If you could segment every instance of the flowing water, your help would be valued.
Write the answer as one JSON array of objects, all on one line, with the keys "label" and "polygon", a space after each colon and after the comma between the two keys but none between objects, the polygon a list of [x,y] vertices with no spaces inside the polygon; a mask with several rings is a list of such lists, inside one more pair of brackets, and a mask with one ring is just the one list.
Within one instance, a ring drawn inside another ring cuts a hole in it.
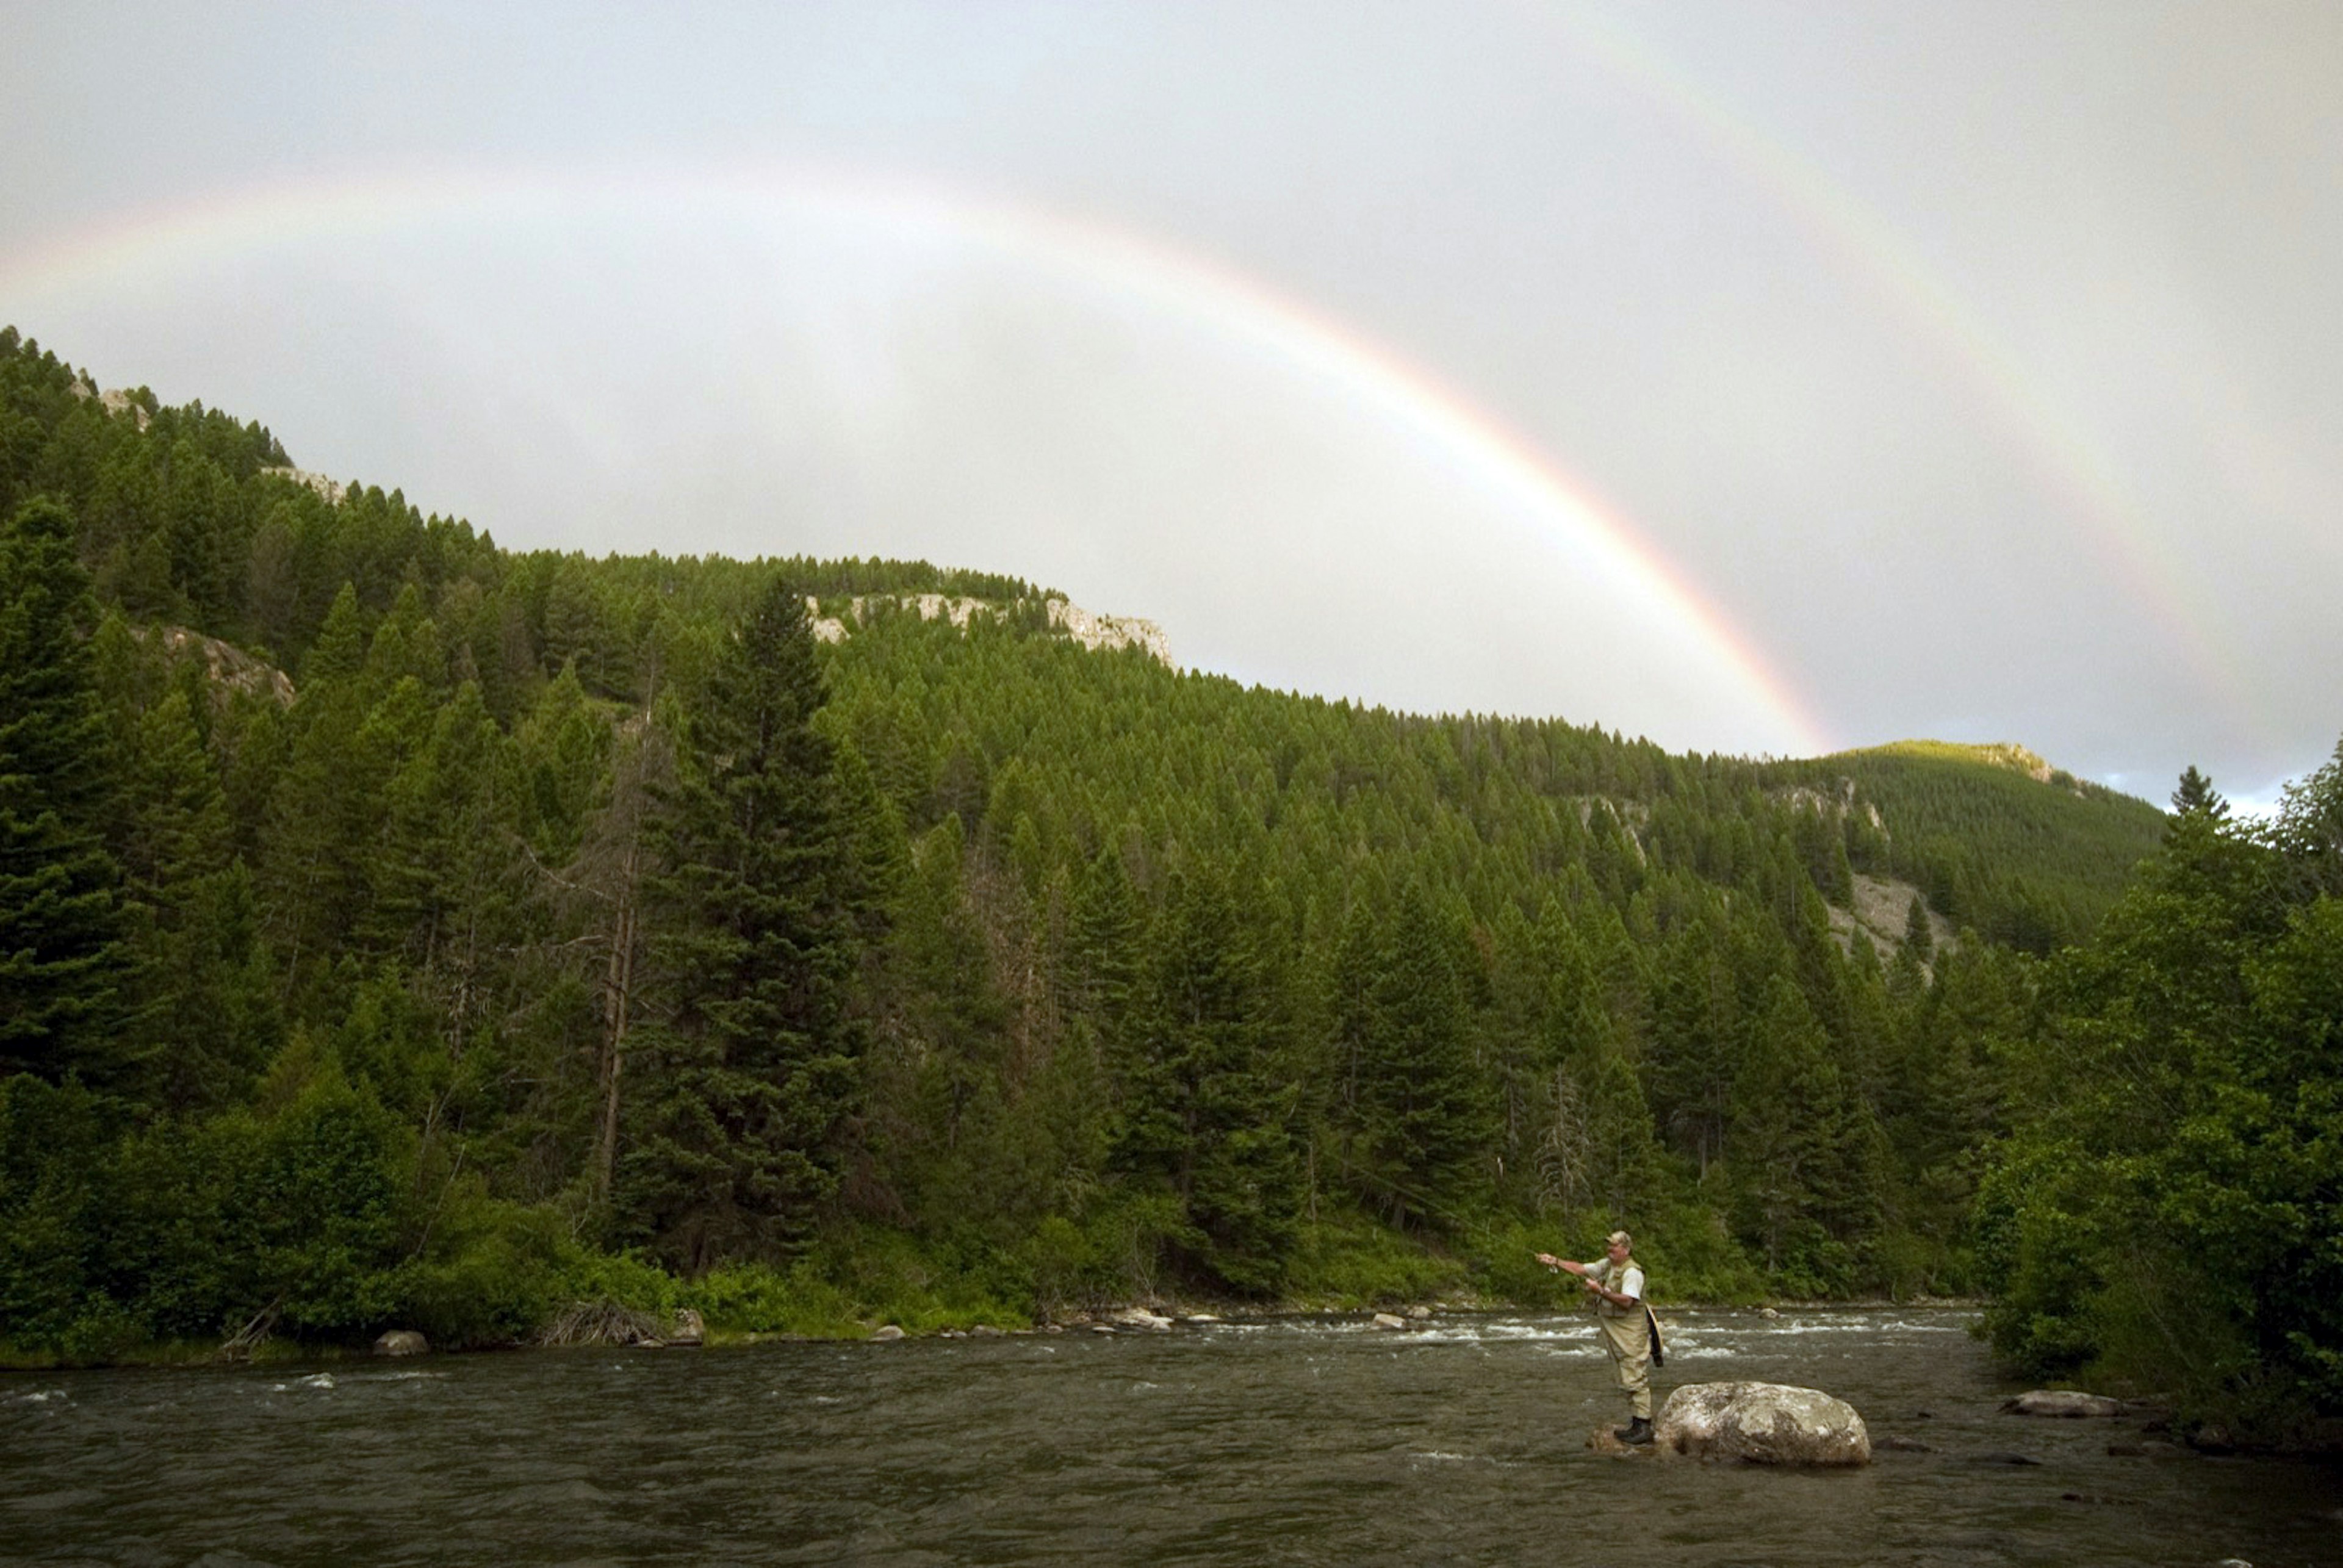
[{"label": "flowing water", "polygon": [[595,1350],[285,1367],[0,1374],[0,1560],[129,1563],[2343,1563],[2343,1472],[2312,1461],[2204,1457],[2142,1437],[2137,1421],[2043,1421],[1997,1413],[2006,1394],[1958,1312],[1851,1310],[1673,1314],[1670,1360],[1655,1387],[1744,1378],[1819,1386],[1862,1411],[1880,1452],[1868,1470],[1795,1473],[1589,1452],[1586,1437],[1623,1412],[1589,1319],[1472,1314],[1389,1333],[1344,1319],[1284,1319],[1131,1332],[860,1344],[779,1343],[699,1352]]}]

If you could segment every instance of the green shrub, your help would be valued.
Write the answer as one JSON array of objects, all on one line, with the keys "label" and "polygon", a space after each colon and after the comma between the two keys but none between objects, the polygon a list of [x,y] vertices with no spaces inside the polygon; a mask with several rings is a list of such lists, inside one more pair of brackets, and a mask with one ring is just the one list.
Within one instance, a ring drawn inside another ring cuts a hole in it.
[{"label": "green shrub", "polygon": [[455,1348],[508,1343],[525,1339],[543,1326],[566,1302],[563,1259],[566,1241],[551,1211],[492,1199],[476,1176],[451,1181],[436,1205],[417,1251],[398,1268],[393,1288],[397,1325],[419,1330],[437,1346]]},{"label": "green shrub", "polygon": [[743,1332],[795,1334],[811,1337],[857,1337],[866,1331],[849,1294],[802,1262],[785,1271],[762,1264],[750,1263],[718,1269],[685,1288],[685,1301],[700,1312],[710,1328]]},{"label": "green shrub", "polygon": [[75,1082],[55,1087],[26,1074],[0,1080],[0,1339],[21,1351],[55,1351],[76,1338],[84,1315],[104,1305],[96,1250],[107,1141],[100,1102]]},{"label": "green shrub", "polygon": [[1181,1208],[1173,1195],[1165,1192],[1123,1191],[1093,1202],[1081,1220],[1052,1215],[1040,1222],[1021,1251],[1034,1311],[1045,1317],[1136,1300],[1155,1299],[1163,1287],[1162,1262],[1167,1242],[1185,1230]]},{"label": "green shrub", "polygon": [[1299,1243],[1288,1270],[1288,1290],[1292,1296],[1317,1306],[1349,1308],[1409,1302],[1466,1289],[1470,1271],[1460,1259],[1434,1254],[1416,1241],[1353,1211],[1328,1214],[1302,1227]]}]

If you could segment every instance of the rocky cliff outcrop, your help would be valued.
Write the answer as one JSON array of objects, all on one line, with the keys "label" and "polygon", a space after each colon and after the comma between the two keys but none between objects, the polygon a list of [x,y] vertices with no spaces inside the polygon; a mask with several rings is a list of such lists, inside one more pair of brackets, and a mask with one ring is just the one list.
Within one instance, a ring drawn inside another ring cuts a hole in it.
[{"label": "rocky cliff outcrop", "polygon": [[1088,610],[1063,598],[1054,597],[1047,600],[1051,625],[1091,649],[1118,649],[1129,647],[1140,647],[1168,668],[1178,669],[1165,633],[1155,622],[1137,618],[1107,616]]},{"label": "rocky cliff outcrop", "polygon": [[108,416],[131,417],[139,430],[145,430],[151,420],[150,411],[140,395],[126,388],[110,389],[102,393],[85,377],[75,378],[71,387],[72,393],[86,401],[96,401]]},{"label": "rocky cliff outcrop", "polygon": [[[848,601],[841,614],[825,617],[819,600],[809,596],[807,600],[814,636],[824,642],[840,642],[868,620],[875,606],[885,605],[917,613],[924,620],[944,619],[963,631],[976,616],[1011,614],[1033,601],[1021,600],[1007,604],[938,594],[893,596],[858,596]],[[1042,600],[1050,628],[1087,648],[1112,650],[1136,646],[1169,668],[1178,669],[1165,634],[1157,623],[1138,618],[1109,616],[1086,609],[1056,594]]]},{"label": "rocky cliff outcrop", "polygon": [[[1855,940],[1869,940],[1883,962],[1892,962],[1902,945],[1913,904],[1923,897],[1919,889],[1909,882],[1857,872],[1853,876],[1852,908],[1829,905],[1826,917],[1843,951],[1851,951]],[[1936,952],[1950,950],[1958,945],[1958,933],[1950,921],[1922,905]],[[1933,965],[1924,965],[1924,970],[1933,972]]]},{"label": "rocky cliff outcrop", "polygon": [[180,626],[135,628],[134,636],[157,643],[171,661],[200,660],[219,701],[231,691],[266,697],[283,707],[292,706],[296,694],[294,684],[286,673],[234,646]]},{"label": "rocky cliff outcrop", "polygon": [[347,486],[325,475],[288,466],[274,466],[261,467],[260,474],[282,477],[307,487],[317,494],[330,505],[339,505],[347,493]]}]

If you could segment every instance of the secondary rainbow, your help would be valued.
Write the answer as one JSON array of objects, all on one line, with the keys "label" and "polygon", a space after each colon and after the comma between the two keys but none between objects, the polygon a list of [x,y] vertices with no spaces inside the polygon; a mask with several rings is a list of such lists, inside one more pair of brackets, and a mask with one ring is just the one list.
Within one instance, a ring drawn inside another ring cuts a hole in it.
[{"label": "secondary rainbow", "polygon": [[1591,14],[1522,0],[1513,14],[1576,58],[1591,63],[1687,132],[1740,179],[1815,238],[1817,251],[1916,330],[1915,337],[1964,379],[2033,455],[2041,474],[2056,488],[2075,526],[2090,538],[2130,598],[2182,648],[2197,680],[2265,744],[2274,744],[2281,730],[2189,563],[2167,543],[2096,446],[2041,388],[2021,355],[1876,211],[1626,28]]}]

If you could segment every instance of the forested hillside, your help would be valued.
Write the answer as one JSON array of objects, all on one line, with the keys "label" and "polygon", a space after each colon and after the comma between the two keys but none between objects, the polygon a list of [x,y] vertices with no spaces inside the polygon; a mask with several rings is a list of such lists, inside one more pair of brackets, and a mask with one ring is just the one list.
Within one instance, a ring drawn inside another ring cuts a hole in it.
[{"label": "forested hillside", "polygon": [[[0,1335],[18,1352],[101,1358],[153,1340],[354,1339],[401,1323],[454,1343],[526,1337],[575,1301],[696,1304],[736,1329],[1019,1321],[1090,1302],[1173,1292],[1336,1301],[1460,1291],[1538,1302],[1553,1288],[1528,1254],[1633,1224],[1664,1298],[1976,1289],[1971,1213],[1986,1146],[2019,1120],[2043,953],[2086,936],[2163,831],[2163,814],[2105,791],[1919,749],[1781,764],[1683,755],[1564,721],[1413,716],[1258,689],[1062,636],[1033,584],[920,564],[519,555],[370,486],[328,498],[259,426],[137,395],[109,408],[76,372],[8,330],[0,344]],[[1858,871],[1914,880],[1967,935],[1939,948],[1918,913],[1892,959],[1830,934]],[[997,606],[960,628],[907,602],[928,592]],[[846,635],[816,639],[808,598]]]},{"label": "forested hillside", "polygon": [[2065,774],[2019,747],[1906,742],[1815,759],[1775,764],[1772,776],[1820,789],[1854,789],[1896,826],[1893,837],[1857,834],[1870,865],[1922,888],[1936,911],[1993,940],[2039,954],[2086,938],[2110,907],[2129,870],[2157,847],[2164,815],[2145,803]]}]

